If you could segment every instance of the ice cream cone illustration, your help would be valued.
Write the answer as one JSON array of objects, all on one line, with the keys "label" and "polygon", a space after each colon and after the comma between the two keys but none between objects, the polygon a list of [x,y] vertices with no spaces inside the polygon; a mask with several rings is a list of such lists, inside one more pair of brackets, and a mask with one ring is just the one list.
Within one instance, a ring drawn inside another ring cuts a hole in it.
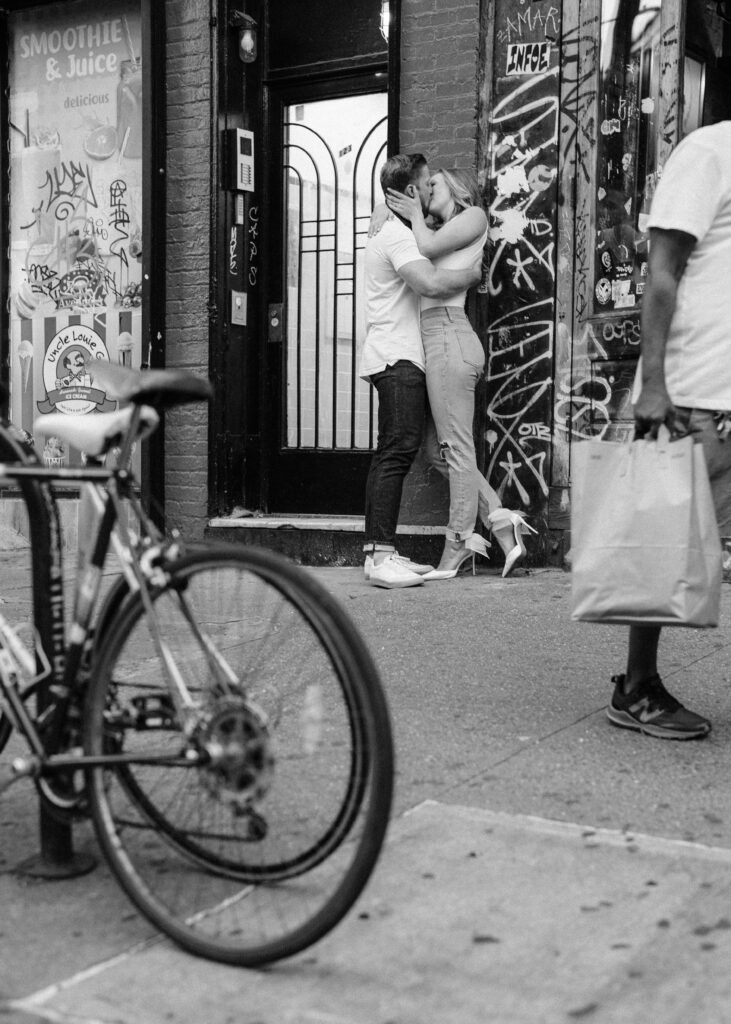
[{"label": "ice cream cone illustration", "polygon": [[128,332],[121,332],[119,336],[117,348],[118,352],[118,360],[119,364],[128,367],[132,365],[132,358],[133,340],[132,335]]},{"label": "ice cream cone illustration", "polygon": [[33,360],[33,347],[31,342],[27,339],[23,339],[19,344],[18,355],[21,370],[22,384],[23,392],[27,391],[31,373]]}]

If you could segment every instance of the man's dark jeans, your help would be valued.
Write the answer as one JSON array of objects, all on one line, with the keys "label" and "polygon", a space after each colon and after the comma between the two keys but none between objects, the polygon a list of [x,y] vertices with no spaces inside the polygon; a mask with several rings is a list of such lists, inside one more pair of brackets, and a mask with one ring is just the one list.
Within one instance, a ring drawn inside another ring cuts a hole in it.
[{"label": "man's dark jeans", "polygon": [[394,547],[404,479],[417,453],[421,443],[427,406],[426,380],[424,372],[408,361],[402,360],[371,376],[379,398],[377,448],[372,460],[366,486],[365,531],[366,543],[386,547]]}]

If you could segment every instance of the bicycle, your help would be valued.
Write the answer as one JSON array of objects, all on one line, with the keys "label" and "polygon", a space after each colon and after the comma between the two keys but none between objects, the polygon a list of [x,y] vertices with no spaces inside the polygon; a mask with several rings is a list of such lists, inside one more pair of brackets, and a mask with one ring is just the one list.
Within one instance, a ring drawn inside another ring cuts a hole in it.
[{"label": "bicycle", "polygon": [[[375,665],[360,635],[337,601],[306,571],[274,553],[242,545],[200,544],[186,548],[179,536],[166,537],[143,509],[131,468],[133,445],[154,430],[163,408],[210,398],[210,384],[182,370],[137,371],[100,362],[92,368],[97,381],[120,405],[116,412],[74,417],[54,413],[36,420],[35,432],[54,434],[87,454],[87,464],[77,469],[43,467],[32,448],[4,418],[0,424],[0,483],[15,482],[29,511],[33,584],[33,635],[29,637],[0,615],[0,751],[14,728],[26,742],[28,754],[13,760],[11,779],[32,777],[47,808],[66,819],[89,813],[104,857],[131,901],[157,928],[191,953],[226,963],[255,966],[297,953],[322,937],[342,919],[364,887],[378,858],[388,823],[393,788],[393,750],[388,711]],[[93,512],[86,561],[77,576],[70,625],[65,626],[60,527],[53,480],[81,484],[84,508]],[[103,598],[100,583],[109,548],[116,550],[122,572]],[[107,464],[118,447],[116,466]]]}]

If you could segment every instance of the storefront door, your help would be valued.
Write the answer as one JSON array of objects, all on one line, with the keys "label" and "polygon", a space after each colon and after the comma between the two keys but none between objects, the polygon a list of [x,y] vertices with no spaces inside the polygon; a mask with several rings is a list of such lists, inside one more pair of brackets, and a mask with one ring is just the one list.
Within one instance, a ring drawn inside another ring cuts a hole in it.
[{"label": "storefront door", "polygon": [[280,91],[274,94],[270,152],[274,166],[272,232],[282,241],[269,274],[268,325],[270,435],[273,439],[268,465],[268,507],[271,512],[362,514],[366,477],[375,440],[376,402],[374,389],[358,377],[358,357],[365,330],[363,255],[371,209],[381,196],[378,171],[386,155],[387,125],[387,91],[375,91],[373,75],[361,80]]}]

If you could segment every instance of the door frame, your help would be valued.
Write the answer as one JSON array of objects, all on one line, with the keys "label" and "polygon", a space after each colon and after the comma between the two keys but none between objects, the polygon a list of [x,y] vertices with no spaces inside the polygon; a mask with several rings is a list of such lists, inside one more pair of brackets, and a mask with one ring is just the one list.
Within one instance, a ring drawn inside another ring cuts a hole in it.
[{"label": "door frame", "polygon": [[[637,360],[641,304],[629,310],[593,311],[596,227],[596,137],[601,123],[600,106],[601,81],[599,72],[600,52],[599,31],[602,0],[580,0],[574,8],[577,28],[569,51],[564,50],[564,60],[574,59],[577,77],[573,98],[572,120],[576,128],[574,147],[566,166],[570,200],[565,217],[560,221],[559,249],[570,256],[574,271],[561,284],[556,329],[570,338],[570,402],[566,421],[557,423],[554,447],[563,447],[559,474],[553,479],[557,494],[571,483],[571,446],[582,439],[572,420],[588,405],[593,423],[594,400],[586,389],[588,368],[592,374],[604,364],[634,368]],[[661,169],[680,137],[682,109],[686,0],[667,0],[661,5],[658,59],[660,81],[659,100],[656,110],[656,164]],[[567,527],[565,510],[554,506],[555,512],[549,525]],[[606,335],[614,336],[607,344]]]},{"label": "door frame", "polygon": [[[262,389],[260,435],[261,447],[260,504],[265,512],[286,512],[294,509],[278,507],[283,501],[274,496],[287,488],[293,499],[283,503],[314,514],[332,513],[334,505],[330,488],[323,488],[323,482],[332,471],[334,459],[338,460],[337,478],[344,489],[352,488],[358,496],[353,498],[352,514],[362,514],[361,494],[373,450],[314,450],[306,452],[286,449],[282,444],[284,419],[284,341],[275,344],[268,341],[268,323],[262,325],[260,350]],[[282,170],[283,156],[282,122],[284,109],[294,103],[381,91],[388,92],[389,117],[393,103],[389,77],[386,84],[387,66],[383,63],[357,67],[357,71],[324,73],[318,76],[295,75],[265,83],[264,134],[267,162],[262,207],[265,212],[264,236],[268,239],[267,254],[262,281],[264,304],[284,303],[285,253],[282,225],[284,199]],[[389,150],[395,139],[393,127],[389,121]],[[296,460],[307,459],[307,466],[296,466]],[[393,47],[393,33],[389,39],[389,47]]]}]

